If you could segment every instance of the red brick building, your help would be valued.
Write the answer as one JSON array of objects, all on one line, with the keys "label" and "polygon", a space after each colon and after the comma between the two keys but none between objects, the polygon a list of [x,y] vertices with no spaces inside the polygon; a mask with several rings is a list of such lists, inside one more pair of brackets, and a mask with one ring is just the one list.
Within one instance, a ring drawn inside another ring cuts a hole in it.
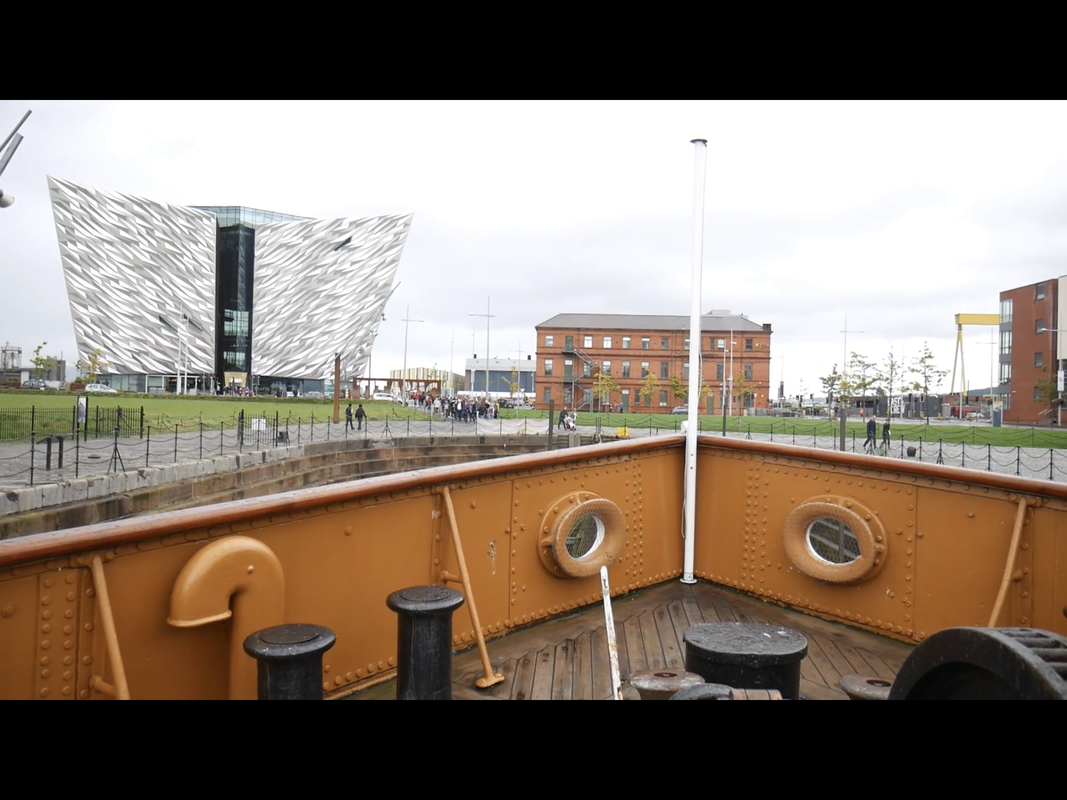
[{"label": "red brick building", "polygon": [[1059,319],[1058,278],[1002,292],[1000,296],[999,365],[999,384],[997,391],[1004,404],[1004,421],[1010,423],[1046,424],[1059,421],[1056,386],[1057,371],[1061,366],[1059,359],[1060,347],[1067,344],[1061,331],[1067,330],[1067,320]]},{"label": "red brick building", "polygon": [[[671,377],[688,386],[690,322],[689,316],[593,314],[560,314],[536,326],[537,335],[535,384],[538,408],[547,409],[551,399],[557,409],[598,410],[603,406],[638,413],[670,413],[673,407],[685,404],[676,393]],[[712,389],[701,402],[701,413],[722,413],[724,393],[729,412],[738,416],[748,409],[769,407],[770,385],[771,326],[725,311],[713,311],[701,317],[701,371],[703,386]],[[597,374],[609,375],[618,386],[605,401],[599,397]]]}]

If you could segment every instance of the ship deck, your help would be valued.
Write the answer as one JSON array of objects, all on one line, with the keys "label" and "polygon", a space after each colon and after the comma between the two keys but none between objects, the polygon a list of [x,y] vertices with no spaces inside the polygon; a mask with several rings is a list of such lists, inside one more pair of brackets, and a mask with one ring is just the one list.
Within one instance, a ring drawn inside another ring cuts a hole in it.
[{"label": "ship deck", "polygon": [[[685,649],[682,637],[689,626],[709,622],[761,623],[784,626],[802,633],[808,640],[808,652],[801,664],[801,700],[848,700],[837,684],[842,676],[850,674],[873,676],[892,681],[914,646],[810,616],[703,582],[688,586],[676,581],[612,600],[624,699],[640,699],[626,679],[634,672],[649,669],[684,669]],[[486,643],[494,670],[505,680],[483,691],[474,684],[483,674],[477,647],[455,655],[453,663],[453,696],[458,699],[563,700],[605,700],[611,698],[611,675],[603,606],[599,604]],[[387,700],[396,698],[395,678],[347,698]]]}]

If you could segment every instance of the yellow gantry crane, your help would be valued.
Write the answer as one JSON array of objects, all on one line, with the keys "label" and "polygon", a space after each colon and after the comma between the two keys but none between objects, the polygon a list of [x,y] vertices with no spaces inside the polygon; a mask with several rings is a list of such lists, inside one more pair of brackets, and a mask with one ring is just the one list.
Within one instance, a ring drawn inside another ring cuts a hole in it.
[{"label": "yellow gantry crane", "polygon": [[953,369],[952,384],[950,391],[950,395],[954,393],[955,387],[956,367],[958,362],[961,382],[959,394],[959,406],[962,414],[963,401],[967,388],[964,365],[963,352],[963,329],[965,325],[976,326],[999,326],[1000,318],[998,314],[966,314],[962,313],[954,315],[958,333]]}]

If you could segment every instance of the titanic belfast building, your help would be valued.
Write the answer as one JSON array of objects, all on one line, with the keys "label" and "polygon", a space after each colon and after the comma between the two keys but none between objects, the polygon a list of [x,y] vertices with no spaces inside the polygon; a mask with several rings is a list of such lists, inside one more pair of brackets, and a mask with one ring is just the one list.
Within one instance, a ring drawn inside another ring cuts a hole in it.
[{"label": "titanic belfast building", "polygon": [[363,375],[394,281],[413,215],[323,220],[233,206],[179,206],[47,178],[79,356],[86,361],[96,350],[105,365],[100,374],[113,388],[135,392],[211,391],[217,386],[297,391],[322,390],[325,379],[332,379],[335,355],[339,353],[345,376]]}]

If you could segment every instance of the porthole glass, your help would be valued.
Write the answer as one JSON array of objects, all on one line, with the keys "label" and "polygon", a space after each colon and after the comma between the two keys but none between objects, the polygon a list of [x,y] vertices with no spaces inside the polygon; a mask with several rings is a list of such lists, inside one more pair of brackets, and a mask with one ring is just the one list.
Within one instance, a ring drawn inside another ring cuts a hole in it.
[{"label": "porthole glass", "polygon": [[848,564],[857,560],[861,554],[858,541],[851,529],[845,523],[832,518],[824,517],[815,520],[808,526],[807,541],[811,553],[823,562],[838,565]]},{"label": "porthole glass", "polygon": [[569,556],[576,559],[584,557],[595,551],[604,538],[605,526],[599,517],[587,514],[580,517],[572,524],[568,532],[565,548]]}]

